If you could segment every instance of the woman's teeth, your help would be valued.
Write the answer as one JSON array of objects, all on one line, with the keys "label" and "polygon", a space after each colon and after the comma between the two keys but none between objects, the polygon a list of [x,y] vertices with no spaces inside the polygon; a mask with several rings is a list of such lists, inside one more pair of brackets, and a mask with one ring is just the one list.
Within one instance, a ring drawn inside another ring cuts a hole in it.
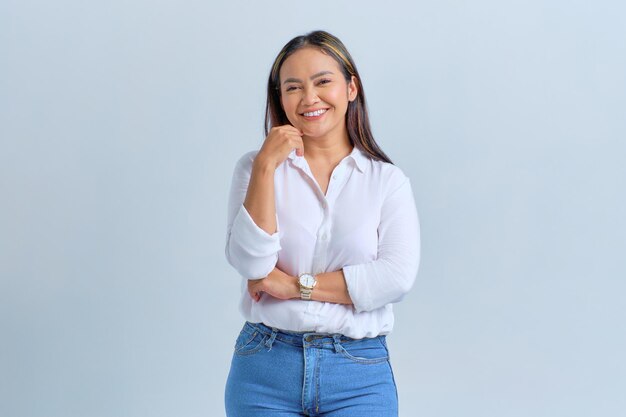
[{"label": "woman's teeth", "polygon": [[303,115],[308,117],[321,115],[327,111],[327,109],[319,109],[321,110],[316,110],[318,111],[304,113]]}]

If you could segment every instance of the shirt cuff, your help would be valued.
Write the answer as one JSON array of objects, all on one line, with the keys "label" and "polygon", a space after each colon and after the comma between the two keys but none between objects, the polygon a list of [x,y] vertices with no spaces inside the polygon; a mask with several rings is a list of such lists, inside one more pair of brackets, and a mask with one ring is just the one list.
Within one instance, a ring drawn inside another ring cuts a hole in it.
[{"label": "shirt cuff", "polygon": [[372,300],[367,285],[360,285],[365,278],[360,273],[362,269],[360,265],[350,265],[342,268],[347,287],[348,292],[352,301],[353,307],[357,313],[371,310]]},{"label": "shirt cuff", "polygon": [[242,203],[240,209],[233,222],[231,232],[237,234],[237,240],[242,248],[251,255],[256,256],[267,256],[277,253],[281,248],[280,244],[279,231],[278,216],[276,215],[277,232],[270,234],[258,226],[254,221]]}]

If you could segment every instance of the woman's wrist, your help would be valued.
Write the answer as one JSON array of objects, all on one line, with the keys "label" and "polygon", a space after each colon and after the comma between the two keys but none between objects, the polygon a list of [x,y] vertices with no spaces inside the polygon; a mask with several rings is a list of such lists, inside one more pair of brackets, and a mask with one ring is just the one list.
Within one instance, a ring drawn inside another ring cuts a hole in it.
[{"label": "woman's wrist", "polygon": [[339,304],[353,304],[349,294],[342,268],[341,270],[317,274],[316,276],[317,283],[311,294],[311,300],[327,302]]},{"label": "woman's wrist", "polygon": [[272,174],[273,175],[276,169],[276,165],[273,161],[269,161],[265,158],[260,155],[257,155],[253,162],[252,167],[252,171],[262,175],[265,174]]},{"label": "woman's wrist", "polygon": [[293,289],[294,287],[293,299],[299,299],[301,298],[300,287],[299,279],[296,275],[296,277],[292,277],[293,279]]}]

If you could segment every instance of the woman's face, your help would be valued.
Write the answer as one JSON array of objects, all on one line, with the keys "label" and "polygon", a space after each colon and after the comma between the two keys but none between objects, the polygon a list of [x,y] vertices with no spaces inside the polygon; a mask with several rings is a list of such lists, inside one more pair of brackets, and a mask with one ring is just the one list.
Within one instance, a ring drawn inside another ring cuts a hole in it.
[{"label": "woman's face", "polygon": [[352,76],[350,83],[345,80],[339,64],[330,56],[316,48],[304,47],[289,56],[283,63],[279,72],[281,103],[288,119],[293,126],[301,130],[306,137],[321,137],[328,138],[335,135],[343,135],[346,130],[345,117],[349,101],[353,101],[357,97],[356,77]]}]

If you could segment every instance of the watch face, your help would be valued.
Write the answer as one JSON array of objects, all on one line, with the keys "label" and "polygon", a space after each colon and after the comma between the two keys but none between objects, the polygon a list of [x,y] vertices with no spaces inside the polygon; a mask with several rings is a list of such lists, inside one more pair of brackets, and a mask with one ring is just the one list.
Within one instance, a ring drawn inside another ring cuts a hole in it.
[{"label": "watch face", "polygon": [[305,274],[300,277],[300,282],[303,286],[308,287],[312,287],[315,281],[314,277],[312,275],[308,274]]}]

